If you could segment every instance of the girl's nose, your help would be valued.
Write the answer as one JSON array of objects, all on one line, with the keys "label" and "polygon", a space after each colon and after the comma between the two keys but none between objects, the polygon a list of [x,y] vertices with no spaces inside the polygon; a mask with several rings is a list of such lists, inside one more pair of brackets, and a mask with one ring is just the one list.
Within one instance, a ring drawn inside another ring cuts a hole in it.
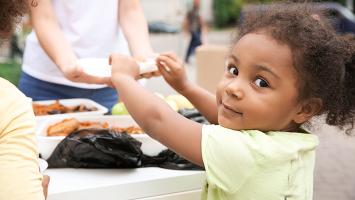
[{"label": "girl's nose", "polygon": [[226,93],[231,96],[238,99],[242,99],[244,96],[244,90],[243,90],[241,81],[237,79],[235,79],[231,81],[226,87]]}]

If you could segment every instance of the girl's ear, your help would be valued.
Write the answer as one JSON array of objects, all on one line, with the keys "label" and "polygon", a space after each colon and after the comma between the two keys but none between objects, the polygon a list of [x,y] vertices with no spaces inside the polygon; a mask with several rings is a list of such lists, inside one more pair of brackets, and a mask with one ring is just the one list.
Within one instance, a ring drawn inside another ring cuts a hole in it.
[{"label": "girl's ear", "polygon": [[295,123],[300,124],[301,124],[307,121],[312,117],[318,113],[321,109],[323,105],[323,103],[321,99],[317,98],[313,98],[306,100],[302,103],[301,102],[300,108],[298,112],[293,119]]}]

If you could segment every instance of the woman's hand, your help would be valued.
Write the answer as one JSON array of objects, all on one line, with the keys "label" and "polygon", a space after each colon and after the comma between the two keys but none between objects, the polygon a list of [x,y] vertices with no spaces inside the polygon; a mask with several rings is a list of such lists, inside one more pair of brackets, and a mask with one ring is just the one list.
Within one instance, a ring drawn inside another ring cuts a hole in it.
[{"label": "woman's hand", "polygon": [[174,53],[166,53],[160,54],[157,58],[157,65],[160,72],[166,82],[178,92],[181,93],[187,88],[188,88],[189,82],[187,78],[186,70],[185,69],[182,61],[179,59],[177,57]]},{"label": "woman's hand", "polygon": [[117,84],[122,78],[128,78],[137,79],[141,78],[140,75],[139,70],[139,66],[135,59],[131,57],[122,55],[120,54],[112,54],[109,59],[109,64],[110,64],[112,68],[111,79],[113,85]]},{"label": "woman's hand", "polygon": [[62,67],[60,67],[65,77],[71,81],[75,82],[93,84],[105,84],[110,86],[111,85],[111,81],[110,77],[102,77],[90,75],[84,72],[83,67],[86,67],[78,65],[76,62],[70,66]]}]

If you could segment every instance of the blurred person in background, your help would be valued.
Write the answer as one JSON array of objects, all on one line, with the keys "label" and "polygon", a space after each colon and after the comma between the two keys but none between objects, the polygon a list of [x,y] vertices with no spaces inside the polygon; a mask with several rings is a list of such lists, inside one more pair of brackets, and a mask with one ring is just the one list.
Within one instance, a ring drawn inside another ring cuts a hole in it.
[{"label": "blurred person in background", "polygon": [[10,58],[12,59],[16,59],[18,57],[22,57],[23,53],[23,52],[19,46],[18,43],[18,36],[17,34],[13,34],[11,38],[10,47]]},{"label": "blurred person in background", "polygon": [[[0,200],[44,200],[47,193],[49,180],[48,176],[42,177],[39,171],[37,145],[35,139],[35,119],[30,101],[13,85],[5,79],[0,78],[0,157]],[[15,24],[20,21],[22,16],[27,10],[27,0],[0,0],[0,23],[1,27],[0,34],[0,40],[10,39],[12,33],[15,28]]]},{"label": "blurred person in background", "polygon": [[154,55],[149,40],[147,24],[139,0],[107,0],[103,1],[91,0],[74,0],[70,1],[54,0],[40,0],[37,7],[32,7],[30,18],[34,29],[27,39],[24,54],[21,77],[19,83],[20,90],[26,95],[36,100],[43,100],[77,98],[89,98],[110,109],[118,100],[118,96],[115,90],[104,84],[110,83],[110,78],[90,75],[84,72],[85,66],[79,66],[77,63],[78,59],[85,58],[108,58],[111,53],[115,52],[127,55],[144,58]]},{"label": "blurred person in background", "polygon": [[190,56],[194,54],[196,48],[206,42],[207,26],[204,20],[200,14],[199,12],[200,10],[200,0],[194,0],[192,8],[188,11],[184,20],[183,29],[185,33],[190,35],[190,40],[188,48],[186,54],[185,59],[185,63],[189,63],[189,60]]}]

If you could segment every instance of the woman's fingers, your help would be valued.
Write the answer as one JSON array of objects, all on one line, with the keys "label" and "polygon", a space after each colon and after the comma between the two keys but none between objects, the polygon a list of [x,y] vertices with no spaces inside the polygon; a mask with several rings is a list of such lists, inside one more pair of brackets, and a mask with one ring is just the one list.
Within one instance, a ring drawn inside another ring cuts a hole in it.
[{"label": "woman's fingers", "polygon": [[111,77],[104,77],[90,76],[89,79],[90,79],[90,83],[95,84],[105,84],[109,85],[111,81]]}]

